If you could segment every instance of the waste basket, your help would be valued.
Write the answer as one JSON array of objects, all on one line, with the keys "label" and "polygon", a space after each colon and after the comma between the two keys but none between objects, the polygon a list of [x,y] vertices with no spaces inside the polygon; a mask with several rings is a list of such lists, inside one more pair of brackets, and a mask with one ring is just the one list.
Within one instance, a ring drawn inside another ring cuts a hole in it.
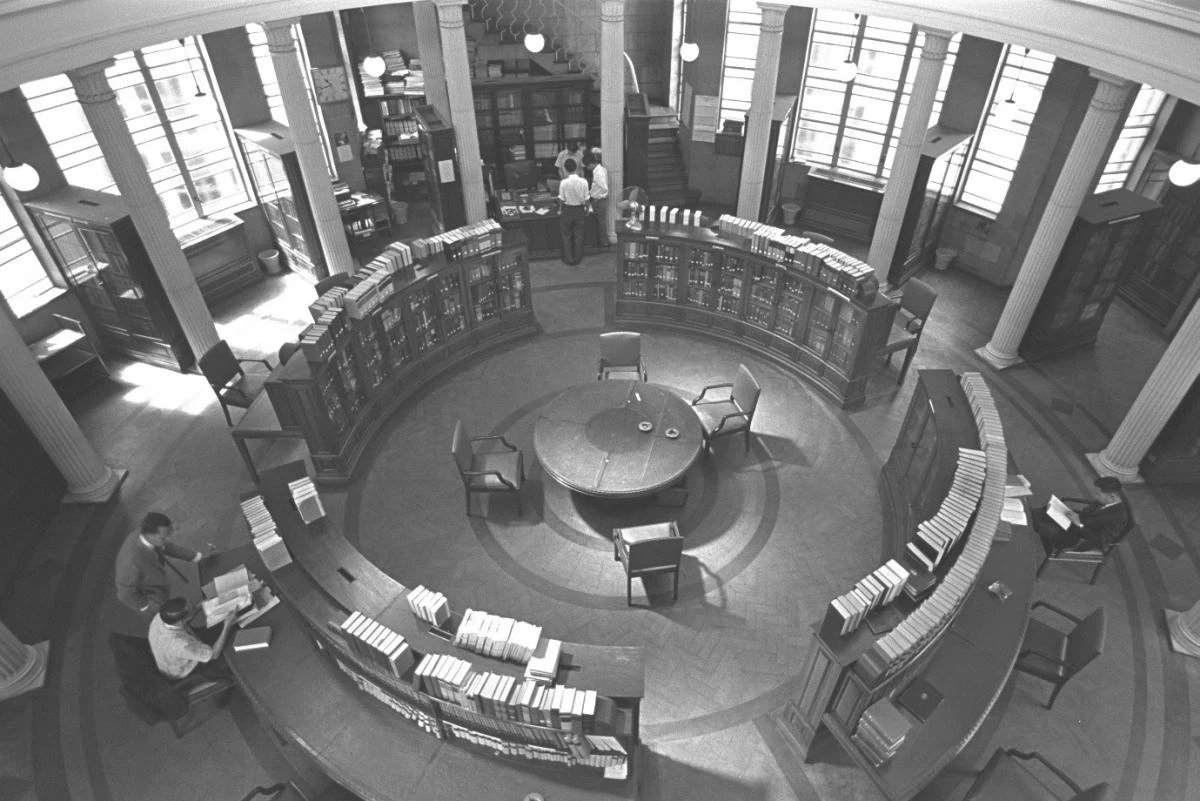
[{"label": "waste basket", "polygon": [[938,248],[935,252],[935,261],[934,265],[937,270],[946,270],[957,256],[957,250],[950,248]]},{"label": "waste basket", "polygon": [[275,275],[281,273],[280,258],[280,252],[276,249],[269,249],[259,253],[258,258],[261,264],[268,274]]},{"label": "waste basket", "polygon": [[405,225],[408,221],[408,203],[403,201],[392,201],[391,206],[396,225]]},{"label": "waste basket", "polygon": [[797,217],[803,207],[797,203],[786,202],[781,204],[781,208],[783,213],[783,221],[786,226],[792,226],[796,224]]}]

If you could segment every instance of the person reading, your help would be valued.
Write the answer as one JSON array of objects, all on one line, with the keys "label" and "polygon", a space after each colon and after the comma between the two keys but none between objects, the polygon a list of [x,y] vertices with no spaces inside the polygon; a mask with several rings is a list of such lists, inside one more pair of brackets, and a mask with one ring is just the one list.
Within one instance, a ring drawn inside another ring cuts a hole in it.
[{"label": "person reading", "polygon": [[582,259],[586,207],[589,197],[589,188],[586,181],[577,174],[578,163],[573,159],[567,159],[564,165],[567,174],[559,187],[558,197],[560,204],[560,227],[563,243],[563,261],[569,265],[578,265]]},{"label": "person reading", "polygon": [[170,580],[167,573],[168,568],[186,584],[187,578],[167,559],[200,562],[204,556],[200,551],[172,542],[176,530],[170,518],[160,512],[151,512],[144,517],[139,530],[128,535],[117,555],[115,563],[115,580],[117,599],[149,621],[170,596]]},{"label": "person reading", "polygon": [[235,615],[228,616],[222,621],[220,635],[212,646],[203,642],[188,628],[187,623],[194,615],[195,608],[184,598],[171,598],[164,603],[150,624],[148,636],[150,648],[159,671],[165,676],[175,680],[197,675],[216,680],[230,677],[225,662],[218,662],[234,623]]},{"label": "person reading", "polygon": [[1033,523],[1047,550],[1085,550],[1102,549],[1120,539],[1129,520],[1129,510],[1119,481],[1112,477],[1099,477],[1094,483],[1099,492],[1096,499],[1062,499],[1052,496],[1046,506],[1033,512]]}]

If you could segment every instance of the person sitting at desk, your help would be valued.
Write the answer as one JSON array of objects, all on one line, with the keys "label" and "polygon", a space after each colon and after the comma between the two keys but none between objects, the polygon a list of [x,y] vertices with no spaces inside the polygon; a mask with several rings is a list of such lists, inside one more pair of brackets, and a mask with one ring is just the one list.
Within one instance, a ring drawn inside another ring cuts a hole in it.
[{"label": "person sitting at desk", "polygon": [[149,645],[159,671],[169,679],[182,679],[194,674],[213,679],[229,678],[228,666],[222,661],[218,662],[235,619],[235,615],[228,615],[223,622],[221,632],[215,643],[210,646],[199,639],[187,626],[187,621],[194,616],[195,609],[186,599],[176,597],[166,601],[150,624],[148,635]]},{"label": "person sitting at desk", "polygon": [[576,139],[568,141],[566,149],[560,151],[555,161],[555,167],[558,173],[559,179],[565,179],[568,174],[565,166],[568,159],[573,160],[577,169],[581,165],[583,157],[583,150],[582,143]]},{"label": "person sitting at desk", "polygon": [[118,600],[147,620],[154,616],[162,605],[170,596],[169,580],[166,572],[169,567],[186,584],[187,578],[166,559],[170,558],[199,563],[204,556],[201,552],[173,542],[174,528],[172,521],[163,513],[151,512],[144,517],[139,530],[129,534],[121,547],[115,561],[115,581]]},{"label": "person sitting at desk", "polygon": [[1065,527],[1053,519],[1044,507],[1033,511],[1033,525],[1048,550],[1086,550],[1101,549],[1121,538],[1129,518],[1129,510],[1120,483],[1116,478],[1105,476],[1096,479],[1094,483],[1099,492],[1099,497],[1091,500],[1069,498],[1064,500],[1083,507],[1074,510],[1078,520]]},{"label": "person sitting at desk", "polygon": [[589,192],[587,182],[577,174],[577,162],[573,159],[568,158],[563,165],[567,173],[559,188],[558,198],[560,202],[560,226],[563,243],[563,261],[569,265],[578,265],[582,258],[584,230]]}]

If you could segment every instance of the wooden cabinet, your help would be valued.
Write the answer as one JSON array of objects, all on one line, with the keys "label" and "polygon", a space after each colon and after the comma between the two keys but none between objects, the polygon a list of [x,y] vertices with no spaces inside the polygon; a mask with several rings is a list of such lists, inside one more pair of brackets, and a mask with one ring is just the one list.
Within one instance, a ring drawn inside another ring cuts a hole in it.
[{"label": "wooden cabinet", "polygon": [[1175,333],[1200,295],[1200,183],[1187,187],[1178,187],[1167,183],[1161,199],[1165,210],[1153,224],[1153,232],[1148,239],[1144,257],[1135,259],[1128,278],[1120,287],[1121,296],[1163,328],[1164,333],[1170,336]]},{"label": "wooden cabinet", "polygon": [[195,360],[174,312],[121,196],[68,186],[45,198],[26,203],[26,208],[51,252],[66,284],[73,290],[95,326],[103,349],[181,371],[190,368]]},{"label": "wooden cabinet", "polygon": [[927,131],[906,209],[889,273],[889,282],[898,286],[913,272],[931,263],[945,219],[963,176],[968,151],[972,138],[970,134],[935,125]]},{"label": "wooden cabinet", "polygon": [[1068,236],[1019,349],[1021,357],[1032,360],[1093,345],[1112,300],[1135,262],[1145,258],[1153,228],[1152,223],[1161,207],[1158,203],[1128,190],[1120,189],[1094,195],[1085,200]]},{"label": "wooden cabinet", "polygon": [[249,169],[252,184],[273,236],[287,266],[314,283],[326,278],[329,274],[314,222],[312,210],[295,151],[295,147],[288,128],[275,122],[266,122],[236,129]]},{"label": "wooden cabinet", "polygon": [[1192,386],[1157,438],[1140,465],[1140,472],[1148,484],[1200,484],[1200,380]]},{"label": "wooden cabinet", "polygon": [[880,295],[865,300],[854,297],[815,267],[811,273],[778,263],[749,249],[749,241],[720,236],[705,228],[648,222],[641,233],[617,231],[622,254],[620,283],[615,308],[615,321],[624,324],[653,324],[704,332],[751,348],[808,379],[847,409],[863,403],[871,356],[884,343],[898,304]]},{"label": "wooden cabinet", "polygon": [[443,120],[432,105],[417,106],[416,115],[422,162],[435,222],[442,232],[463,226],[466,221],[461,176],[461,165],[458,158],[457,147],[453,128]]}]

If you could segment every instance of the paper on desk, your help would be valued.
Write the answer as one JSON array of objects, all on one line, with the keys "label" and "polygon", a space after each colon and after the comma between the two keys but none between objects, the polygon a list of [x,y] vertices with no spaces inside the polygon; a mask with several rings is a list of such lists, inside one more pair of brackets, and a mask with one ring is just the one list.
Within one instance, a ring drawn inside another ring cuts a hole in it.
[{"label": "paper on desk", "polygon": [[1017,498],[1032,495],[1032,491],[1031,484],[1025,476],[1021,475],[1017,475],[1009,478],[1005,491],[1006,498]]},{"label": "paper on desk", "polygon": [[1046,508],[1047,515],[1064,530],[1068,529],[1072,525],[1081,526],[1079,516],[1063,502],[1055,496],[1051,495]]},{"label": "paper on desk", "polygon": [[205,617],[205,624],[210,627],[221,622],[227,617],[241,610],[254,605],[249,586],[243,586],[233,592],[202,601],[201,608]]},{"label": "paper on desk", "polygon": [[250,575],[244,564],[239,566],[213,579],[213,587],[216,595],[220,596],[236,590],[241,587],[248,587],[250,580]]},{"label": "paper on desk", "polygon": [[1019,497],[1010,497],[1005,499],[1001,517],[1003,521],[1016,525],[1027,525],[1027,517],[1024,509],[1024,505]]}]

